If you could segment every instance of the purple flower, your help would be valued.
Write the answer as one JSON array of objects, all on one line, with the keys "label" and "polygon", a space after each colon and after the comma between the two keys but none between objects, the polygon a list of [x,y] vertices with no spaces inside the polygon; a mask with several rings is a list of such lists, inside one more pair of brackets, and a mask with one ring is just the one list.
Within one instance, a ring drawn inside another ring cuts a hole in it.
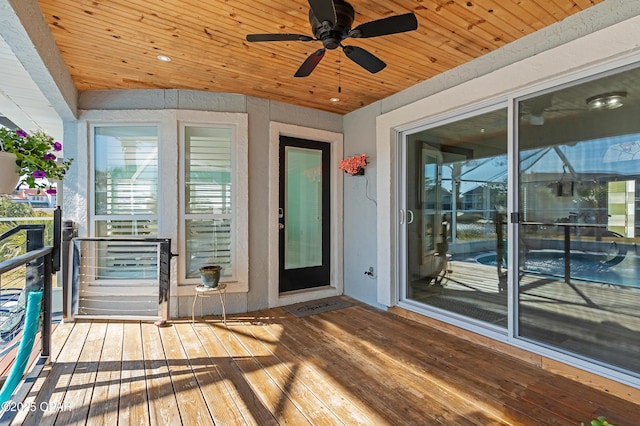
[{"label": "purple flower", "polygon": [[54,141],[53,147],[54,151],[61,151],[62,149],[62,144],[60,142],[56,141],[55,143]]},{"label": "purple flower", "polygon": [[51,187],[45,190],[47,191],[44,191],[48,194],[53,195],[57,194],[57,190],[55,188],[51,188]]},{"label": "purple flower", "polygon": [[47,153],[47,154],[43,156],[43,159],[48,160],[55,160],[56,158],[56,156],[55,155],[51,153]]},{"label": "purple flower", "polygon": [[16,132],[17,135],[23,138],[25,138],[29,135],[26,132],[20,129],[17,129]]},{"label": "purple flower", "polygon": [[42,170],[35,170],[31,175],[36,179],[46,178],[46,174],[47,173]]}]

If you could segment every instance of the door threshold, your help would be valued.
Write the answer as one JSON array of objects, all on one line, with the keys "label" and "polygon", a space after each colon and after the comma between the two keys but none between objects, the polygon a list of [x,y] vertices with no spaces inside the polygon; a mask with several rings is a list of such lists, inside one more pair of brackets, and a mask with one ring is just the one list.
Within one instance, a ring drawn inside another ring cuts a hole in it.
[{"label": "door threshold", "polygon": [[283,306],[295,303],[304,302],[327,297],[338,296],[342,294],[336,289],[338,288],[328,285],[327,286],[315,287],[310,289],[292,290],[294,291],[282,292],[278,295],[277,306]]}]

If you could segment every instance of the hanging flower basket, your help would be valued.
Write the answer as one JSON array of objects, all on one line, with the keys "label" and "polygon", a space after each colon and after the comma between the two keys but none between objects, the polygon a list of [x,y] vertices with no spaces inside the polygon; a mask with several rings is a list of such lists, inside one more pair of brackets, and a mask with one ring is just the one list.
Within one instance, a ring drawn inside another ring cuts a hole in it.
[{"label": "hanging flower basket", "polygon": [[19,169],[16,164],[17,156],[14,154],[0,151],[0,194],[12,194],[18,185],[20,178]]},{"label": "hanging flower basket", "polygon": [[364,175],[364,168],[368,164],[366,158],[366,154],[361,154],[350,157],[343,159],[340,163],[338,167],[346,173],[353,176],[358,175]]},{"label": "hanging flower basket", "polygon": [[[55,181],[61,181],[71,166],[72,159],[60,160],[57,156],[62,149],[62,144],[54,140],[54,138],[41,131],[30,134],[20,129],[13,130],[0,126],[0,153],[12,156],[12,166],[8,168],[13,172],[17,172],[23,183],[30,188],[37,188],[51,194],[56,192],[51,183]],[[11,194],[17,185],[12,176],[10,183],[6,183],[7,187],[12,184]],[[2,178],[2,187],[8,179]]]}]

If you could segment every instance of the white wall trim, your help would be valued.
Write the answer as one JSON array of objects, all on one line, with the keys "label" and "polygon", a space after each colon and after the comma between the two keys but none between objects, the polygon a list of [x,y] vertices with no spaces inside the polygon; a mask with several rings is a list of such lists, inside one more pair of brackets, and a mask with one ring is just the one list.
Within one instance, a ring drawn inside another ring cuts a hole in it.
[{"label": "white wall trim", "polygon": [[[274,307],[343,294],[343,175],[338,168],[338,164],[343,154],[343,135],[339,133],[276,122],[270,122],[269,170],[269,189],[268,234],[269,238],[268,259],[268,289],[269,307]],[[278,217],[279,193],[279,141],[281,135],[328,143],[331,145],[330,177],[331,181],[331,259],[330,286],[293,292],[281,295],[279,291],[279,240]]]}]

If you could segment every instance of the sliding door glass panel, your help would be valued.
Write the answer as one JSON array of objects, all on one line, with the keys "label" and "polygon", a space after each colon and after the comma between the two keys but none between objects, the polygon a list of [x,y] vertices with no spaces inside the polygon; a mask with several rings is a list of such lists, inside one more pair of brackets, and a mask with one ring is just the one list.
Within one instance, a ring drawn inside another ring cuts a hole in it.
[{"label": "sliding door glass panel", "polygon": [[503,328],[507,328],[506,269],[506,228],[505,224],[507,177],[507,109],[499,109],[439,126],[421,130],[406,137],[405,149],[405,232],[406,286],[404,295],[407,299]]},{"label": "sliding door glass panel", "polygon": [[640,309],[640,262],[637,249],[639,225],[638,221],[640,169],[640,98],[633,92],[640,79],[640,69],[631,69],[547,92],[518,102],[519,182],[519,270],[517,322],[518,336],[640,376]]}]

